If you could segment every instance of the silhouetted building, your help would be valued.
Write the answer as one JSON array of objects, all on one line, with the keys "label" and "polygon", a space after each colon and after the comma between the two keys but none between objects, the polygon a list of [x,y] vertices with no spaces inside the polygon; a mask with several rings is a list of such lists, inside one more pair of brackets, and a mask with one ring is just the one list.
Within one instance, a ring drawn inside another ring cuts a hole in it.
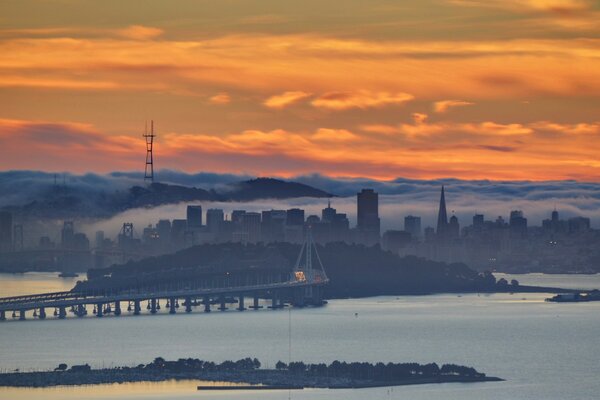
[{"label": "silhouetted building", "polygon": [[336,209],[332,208],[331,205],[330,201],[328,201],[328,206],[322,210],[321,220],[323,221],[332,222],[335,218],[337,213]]},{"label": "silhouetted building", "polygon": [[382,239],[382,248],[385,250],[390,251],[396,254],[398,253],[400,249],[410,244],[412,239],[411,233],[406,231],[394,230],[388,230],[383,234]]},{"label": "silhouetted building", "polygon": [[460,235],[460,229],[458,219],[454,214],[450,219],[447,229],[448,231],[448,238],[453,239],[458,239]]},{"label": "silhouetted building", "polygon": [[12,249],[12,238],[13,222],[12,213],[4,211],[0,211],[0,251],[8,251]]},{"label": "silhouetted building", "polygon": [[357,193],[357,229],[360,236],[359,241],[367,245],[372,245],[380,242],[380,221],[378,213],[378,194],[372,189],[363,189],[361,192]]},{"label": "silhouetted building", "polygon": [[421,218],[416,216],[408,215],[410,216],[405,216],[404,221],[404,231],[408,232],[409,233],[415,238],[417,238],[421,236]]},{"label": "silhouetted building", "polygon": [[64,221],[62,230],[61,231],[61,247],[64,249],[72,249],[74,245],[74,225],[73,221]]},{"label": "silhouetted building", "polygon": [[208,231],[218,235],[224,222],[224,213],[222,209],[208,209],[206,213],[206,223]]},{"label": "silhouetted building", "polygon": [[305,214],[304,210],[296,208],[292,208],[294,209],[288,209],[286,212],[286,225],[291,226],[303,226],[305,221]]},{"label": "silhouetted building", "polygon": [[189,229],[198,228],[202,227],[202,221],[203,223],[202,214],[202,207],[199,205],[187,205],[187,225]]},{"label": "silhouetted building", "polygon": [[436,232],[439,239],[443,240],[448,239],[448,220],[446,206],[445,195],[445,191],[444,186],[442,186],[440,198],[438,214],[437,223],[437,227]]},{"label": "silhouetted building", "polygon": [[242,216],[247,212],[244,210],[233,210],[231,214],[231,221],[234,225],[236,224],[240,224],[242,219]]},{"label": "silhouetted building", "polygon": [[241,223],[242,231],[246,237],[246,241],[252,243],[258,243],[261,239],[261,214],[257,212],[246,212],[241,218]]},{"label": "silhouetted building", "polygon": [[266,242],[276,242],[284,240],[284,233],[287,216],[286,210],[271,210],[269,211],[262,211],[261,232],[262,240]]},{"label": "silhouetted building", "polygon": [[590,230],[590,220],[589,218],[581,217],[573,217],[568,220],[569,232],[569,233],[573,234],[574,233],[579,233],[586,232]]},{"label": "silhouetted building", "polygon": [[478,232],[480,232],[483,230],[485,222],[484,221],[484,215],[482,214],[475,214],[473,217],[473,229]]},{"label": "silhouetted building", "polygon": [[510,232],[513,237],[518,237],[523,238],[527,236],[527,219],[523,216],[523,212],[519,210],[514,210],[510,212],[509,226]]},{"label": "silhouetted building", "polygon": [[171,243],[177,248],[182,248],[185,244],[185,233],[187,229],[187,219],[173,219],[171,227]]}]

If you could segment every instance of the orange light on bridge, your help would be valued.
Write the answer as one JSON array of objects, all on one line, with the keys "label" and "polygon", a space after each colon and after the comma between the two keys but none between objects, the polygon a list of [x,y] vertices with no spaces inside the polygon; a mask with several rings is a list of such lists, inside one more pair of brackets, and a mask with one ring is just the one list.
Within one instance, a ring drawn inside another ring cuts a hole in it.
[{"label": "orange light on bridge", "polygon": [[297,271],[299,272],[295,272],[295,277],[297,281],[302,281],[302,282],[306,281],[306,278],[303,271]]}]

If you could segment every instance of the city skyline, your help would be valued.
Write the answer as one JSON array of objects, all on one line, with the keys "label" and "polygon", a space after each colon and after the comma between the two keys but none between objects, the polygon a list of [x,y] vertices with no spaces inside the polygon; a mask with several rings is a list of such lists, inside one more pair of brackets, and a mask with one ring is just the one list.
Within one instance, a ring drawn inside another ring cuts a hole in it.
[{"label": "city skyline", "polygon": [[156,166],[190,172],[207,171],[288,177],[316,172],[324,175],[389,179],[399,177],[426,179],[447,177],[501,180],[577,180],[600,181],[598,101],[600,86],[598,43],[600,5],[586,0],[550,0],[521,2],[430,0],[416,4],[395,4],[379,0],[367,4],[353,0],[344,4],[344,18],[338,18],[338,8],[318,1],[303,7],[271,1],[247,1],[242,8],[204,2],[201,7],[187,1],[143,6],[145,12],[130,4],[59,3],[22,1],[3,5],[4,16],[0,30],[0,100],[5,106],[0,116],[1,169],[30,169],[104,173],[114,170],[139,171],[144,159],[144,125],[153,118],[157,135],[155,144]]}]

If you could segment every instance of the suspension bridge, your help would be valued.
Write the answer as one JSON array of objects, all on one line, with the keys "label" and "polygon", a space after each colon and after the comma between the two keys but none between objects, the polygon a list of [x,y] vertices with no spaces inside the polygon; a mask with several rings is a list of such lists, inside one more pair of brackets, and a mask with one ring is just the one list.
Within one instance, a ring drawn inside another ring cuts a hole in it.
[{"label": "suspension bridge", "polygon": [[324,305],[323,288],[329,281],[309,230],[292,271],[278,266],[214,272],[199,275],[194,278],[167,284],[138,285],[134,287],[87,290],[74,290],[62,292],[46,293],[0,298],[0,322],[12,318],[16,320],[25,320],[31,317],[43,320],[51,314],[57,319],[65,319],[71,314],[77,317],[84,317],[90,312],[98,318],[108,314],[119,316],[126,312],[136,315],[142,314],[144,305],[148,314],[157,314],[163,306],[171,314],[176,314],[181,308],[188,313],[198,306],[205,312],[211,312],[213,307],[223,312],[233,305],[237,310],[244,311],[248,308],[255,310],[265,307],[276,309],[288,306],[300,307]]}]

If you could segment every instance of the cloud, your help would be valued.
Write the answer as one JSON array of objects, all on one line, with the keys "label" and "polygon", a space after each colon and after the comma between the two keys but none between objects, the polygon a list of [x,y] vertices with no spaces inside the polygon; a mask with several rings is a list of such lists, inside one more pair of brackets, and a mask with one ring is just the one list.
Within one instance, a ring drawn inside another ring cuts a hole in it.
[{"label": "cloud", "polygon": [[423,113],[413,113],[412,116],[413,120],[415,124],[421,124],[425,123],[428,117],[428,115]]},{"label": "cloud", "polygon": [[325,141],[342,142],[358,140],[360,138],[353,133],[347,130],[343,129],[332,129],[320,128],[310,137],[314,140],[319,141]]},{"label": "cloud", "polygon": [[438,101],[433,104],[434,108],[434,111],[438,113],[445,113],[449,109],[453,107],[456,107],[472,105],[475,104],[470,102],[459,100],[444,100],[442,101]]},{"label": "cloud", "polygon": [[221,105],[230,103],[231,102],[231,98],[229,94],[222,92],[224,93],[219,93],[209,98],[210,103],[215,104]]},{"label": "cloud", "polygon": [[[171,132],[161,133],[155,144],[155,164],[162,168],[179,168],[191,171],[206,169],[218,172],[240,171],[249,175],[278,175],[289,176],[324,170],[330,175],[365,176],[380,179],[402,176],[420,178],[447,176],[469,179],[555,179],[600,180],[600,162],[597,155],[600,150],[600,123],[585,123],[567,124],[545,121],[527,123],[467,122],[428,122],[421,113],[414,123],[361,125],[357,131],[341,128],[318,128],[311,131],[278,129],[268,130],[250,129],[228,134]],[[106,135],[92,125],[73,122],[6,120],[0,120],[0,146],[3,150],[0,169],[23,169],[68,170],[76,172],[98,171],[107,172],[116,168],[142,171],[146,147],[141,136]]]},{"label": "cloud", "polygon": [[498,9],[504,10],[524,16],[528,19],[524,21],[530,25],[538,25],[569,30],[593,30],[597,29],[597,22],[600,17],[600,12],[595,10],[593,1],[586,0],[473,0],[447,0],[453,4],[463,6]]},{"label": "cloud", "polygon": [[301,91],[287,91],[281,94],[272,96],[266,99],[263,104],[269,108],[280,109],[284,108],[288,106],[296,103],[312,95],[313,94]]},{"label": "cloud", "polygon": [[557,95],[571,97],[595,95],[600,89],[600,53],[597,39],[548,40],[460,41],[423,40],[418,42],[334,39],[313,35],[231,35],[201,40],[134,40],[111,36],[83,38],[61,37],[32,37],[0,40],[0,82],[19,82],[20,86],[74,90],[79,90],[72,82],[107,82],[116,89],[166,93],[177,95],[204,95],[208,88],[227,87],[230,94],[234,91],[262,96],[268,93],[282,93],[292,84],[303,93],[323,93],[311,103],[329,110],[366,109],[405,103],[413,99],[430,100],[437,98],[502,99],[531,98],[537,95]]},{"label": "cloud", "polygon": [[132,25],[126,28],[114,31],[119,35],[127,39],[140,40],[147,40],[154,39],[162,35],[163,35],[164,31],[160,28],[150,27],[139,25]]},{"label": "cloud", "polygon": [[414,99],[413,95],[401,92],[392,93],[388,92],[375,92],[367,90],[361,90],[354,92],[332,92],[326,93],[314,99],[311,103],[314,107],[324,108],[334,110],[345,110],[355,108],[364,109],[374,107],[380,107],[395,104],[395,105],[402,104]]}]

